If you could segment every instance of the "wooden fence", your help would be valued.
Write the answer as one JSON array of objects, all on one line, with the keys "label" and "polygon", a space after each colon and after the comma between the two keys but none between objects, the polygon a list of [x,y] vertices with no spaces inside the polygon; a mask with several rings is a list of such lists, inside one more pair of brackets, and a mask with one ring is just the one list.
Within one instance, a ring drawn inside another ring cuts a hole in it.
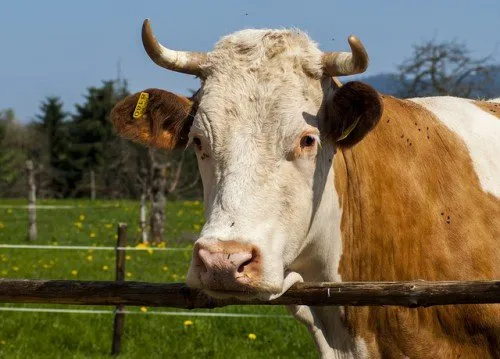
[{"label": "wooden fence", "polygon": [[208,297],[202,291],[188,288],[184,283],[163,284],[157,283],[110,281],[35,280],[11,279],[0,279],[0,303],[39,303],[89,305],[142,306],[184,308],[186,309],[223,307],[229,305],[283,305],[300,304],[314,306],[346,305],[355,306],[371,306],[390,305],[414,308],[438,305],[500,303],[500,281],[456,281],[434,282],[419,281],[399,282],[355,282],[333,283],[298,283],[280,297],[272,301],[253,299],[248,300],[230,299],[219,300]]}]

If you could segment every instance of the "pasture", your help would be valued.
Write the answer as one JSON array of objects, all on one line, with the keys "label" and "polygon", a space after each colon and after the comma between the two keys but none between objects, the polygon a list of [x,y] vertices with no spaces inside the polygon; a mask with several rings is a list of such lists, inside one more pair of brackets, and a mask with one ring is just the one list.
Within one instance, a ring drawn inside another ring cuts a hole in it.
[{"label": "pasture", "polygon": [[[317,354],[306,328],[288,316],[285,308],[238,306],[210,310],[195,310],[184,316],[154,315],[155,312],[177,312],[167,308],[125,308],[137,314],[127,314],[121,358],[191,358],[228,358],[315,358]],[[0,311],[0,358],[103,358],[110,356],[113,316],[109,314],[65,313],[25,313]],[[138,202],[127,201],[47,200],[38,202],[42,205],[69,206],[63,209],[38,209],[38,238],[36,244],[51,245],[114,246],[116,239],[116,223],[128,222],[128,244],[135,247],[139,242]],[[0,278],[114,280],[115,255],[113,251],[87,250],[35,250],[0,248]],[[159,282],[183,282],[191,256],[191,251],[150,251],[146,249],[139,251],[127,251],[126,274],[127,280]],[[203,224],[202,205],[197,201],[168,202],[166,212],[166,233],[167,247],[189,247]],[[0,200],[0,244],[26,244],[27,209],[15,207],[27,204],[22,200]],[[261,318],[235,317],[198,317],[197,312],[221,313],[264,314],[270,316]],[[64,308],[83,309],[112,310],[112,307],[64,306]],[[24,305],[23,307],[44,307],[40,305]]]}]

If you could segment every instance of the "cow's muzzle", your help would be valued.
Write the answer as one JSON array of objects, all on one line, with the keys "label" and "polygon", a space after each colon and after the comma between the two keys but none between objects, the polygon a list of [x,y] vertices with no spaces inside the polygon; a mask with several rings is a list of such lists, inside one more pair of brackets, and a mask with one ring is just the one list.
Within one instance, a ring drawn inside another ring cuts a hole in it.
[{"label": "cow's muzzle", "polygon": [[259,284],[261,280],[262,268],[262,259],[259,249],[254,245],[240,241],[234,240],[221,240],[210,238],[201,238],[196,243],[194,248],[192,261],[187,278],[188,286],[215,291],[255,292],[260,291]]}]

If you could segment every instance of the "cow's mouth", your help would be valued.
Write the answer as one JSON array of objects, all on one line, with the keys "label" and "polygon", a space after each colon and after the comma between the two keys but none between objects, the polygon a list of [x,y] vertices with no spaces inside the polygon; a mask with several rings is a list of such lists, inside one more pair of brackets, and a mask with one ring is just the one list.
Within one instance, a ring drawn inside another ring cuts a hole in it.
[{"label": "cow's mouth", "polygon": [[227,299],[234,298],[247,301],[255,299],[264,300],[272,300],[278,298],[282,295],[292,286],[296,283],[303,281],[302,277],[298,272],[285,271],[284,279],[281,288],[274,287],[247,287],[241,290],[231,290],[202,288],[205,293],[209,296],[218,299]]}]

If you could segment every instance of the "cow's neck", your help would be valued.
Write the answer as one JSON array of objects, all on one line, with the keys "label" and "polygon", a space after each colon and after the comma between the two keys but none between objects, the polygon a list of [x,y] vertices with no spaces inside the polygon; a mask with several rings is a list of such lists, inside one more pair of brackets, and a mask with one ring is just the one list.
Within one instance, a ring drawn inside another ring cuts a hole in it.
[{"label": "cow's neck", "polygon": [[[312,282],[338,282],[343,281],[338,271],[342,250],[340,226],[342,214],[338,192],[334,185],[334,179],[336,175],[332,166],[334,152],[333,148],[324,152],[327,158],[318,158],[318,163],[326,164],[318,170],[328,172],[322,177],[320,172],[316,178],[324,177],[326,181],[322,180],[323,191],[315,191],[320,198],[319,204],[314,214],[307,241],[308,245],[294,264],[292,268],[301,274],[305,281]],[[316,320],[318,320],[326,340],[330,348],[320,348],[320,352],[331,358],[351,358],[362,349],[362,343],[358,343],[349,333],[343,321],[344,307],[337,306],[335,307],[313,307],[312,311]]]}]

